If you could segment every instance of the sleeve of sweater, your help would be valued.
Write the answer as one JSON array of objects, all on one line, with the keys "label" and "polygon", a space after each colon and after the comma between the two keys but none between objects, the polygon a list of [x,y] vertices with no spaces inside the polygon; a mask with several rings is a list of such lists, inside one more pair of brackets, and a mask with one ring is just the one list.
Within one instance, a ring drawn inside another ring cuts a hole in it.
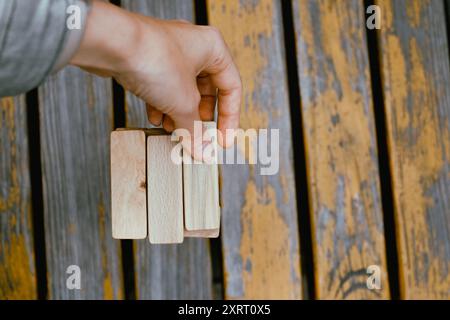
[{"label": "sleeve of sweater", "polygon": [[0,97],[16,95],[27,91],[37,86],[51,73],[56,71],[68,63],[80,44],[84,32],[85,24],[90,6],[90,0],[9,0],[0,2]]}]

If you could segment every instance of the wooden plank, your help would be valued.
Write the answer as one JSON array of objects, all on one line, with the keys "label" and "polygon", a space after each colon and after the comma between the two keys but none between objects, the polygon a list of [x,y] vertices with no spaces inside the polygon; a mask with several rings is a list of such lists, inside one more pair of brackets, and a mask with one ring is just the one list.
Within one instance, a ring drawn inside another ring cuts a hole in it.
[{"label": "wooden plank", "polygon": [[[86,74],[77,68],[69,67],[51,77],[39,90],[39,100],[44,211],[47,261],[50,299],[117,299],[122,297],[122,284],[120,272],[120,241],[112,241],[110,210],[110,143],[109,138],[113,125],[111,81]],[[81,290],[69,290],[66,286],[67,277],[66,270],[70,265],[78,265],[81,271]]]},{"label": "wooden plank", "polygon": [[[185,239],[182,245],[150,245],[146,242],[140,241],[136,242],[135,253],[138,298],[143,299],[212,299],[212,274],[208,240],[202,239]],[[129,10],[156,17],[168,19],[182,19],[193,21],[193,1],[181,0],[123,0],[122,5]],[[126,109],[127,127],[150,127],[147,117],[144,103],[140,99],[127,92],[126,97]]]},{"label": "wooden plank", "polygon": [[401,297],[407,299],[450,299],[450,99],[450,79],[449,56],[443,2],[438,0],[424,1],[396,1],[376,1],[384,15],[382,28],[379,32],[381,49],[381,66],[385,104],[391,168],[393,179],[395,213],[399,256],[400,286]]},{"label": "wooden plank", "polygon": [[240,119],[242,129],[259,129],[270,128],[279,129],[279,170],[276,175],[261,176],[261,164],[253,165],[222,165],[223,186],[222,191],[222,232],[226,298],[263,299],[298,299],[302,296],[295,188],[292,155],[292,144],[287,83],[284,53],[281,6],[279,1],[265,0],[258,1],[216,0],[207,2],[209,22],[221,30],[239,68],[244,86],[242,111]]},{"label": "wooden plank", "polygon": [[[188,235],[190,231],[203,231],[207,233],[218,234],[220,227],[219,187],[219,177],[217,159],[204,159],[205,163],[196,163],[186,152],[183,161],[184,211],[185,217],[185,226]],[[205,156],[209,157],[210,153],[214,153],[217,158],[217,133],[210,136],[212,139],[210,149],[205,149]],[[216,122],[204,122],[205,134],[209,131],[216,129]]]},{"label": "wooden plank", "polygon": [[140,130],[123,130],[111,132],[111,175],[112,219],[112,234],[115,239],[145,239],[147,236],[147,215],[146,164],[146,135],[144,131]]},{"label": "wooden plank", "polygon": [[173,163],[171,157],[172,149],[176,143],[171,141],[171,136],[166,135],[164,136],[152,136],[147,139],[147,178],[148,219],[149,241],[154,244],[161,244],[182,243],[184,239],[183,214],[183,175],[182,165]]},{"label": "wooden plank", "polygon": [[211,265],[209,253],[209,245],[207,240],[190,238],[184,240],[183,244],[167,245],[169,244],[162,245],[150,244],[146,241],[141,240],[136,242],[136,253],[135,257],[138,295],[137,299],[155,299],[159,300],[164,299],[173,300],[189,298],[190,299],[212,299],[212,284]]},{"label": "wooden plank", "polygon": [[[317,299],[372,299],[389,297],[379,177],[376,140],[365,31],[364,9],[363,2],[358,0],[339,1],[323,0],[298,0],[293,3],[303,121],[311,208],[315,279]],[[379,266],[381,273],[381,290],[369,290],[366,284],[368,276],[366,269],[372,265]]]},{"label": "wooden plank", "polygon": [[31,213],[31,188],[29,176],[28,147],[25,95],[15,97],[1,98],[0,103],[0,300],[23,299],[37,299]]}]

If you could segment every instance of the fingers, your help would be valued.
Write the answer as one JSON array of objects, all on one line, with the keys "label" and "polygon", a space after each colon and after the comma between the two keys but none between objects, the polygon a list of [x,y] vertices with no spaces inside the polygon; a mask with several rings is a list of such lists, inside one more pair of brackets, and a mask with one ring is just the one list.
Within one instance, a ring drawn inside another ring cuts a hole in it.
[{"label": "fingers", "polygon": [[[182,128],[187,130],[188,135],[183,135],[181,142],[184,150],[196,160],[202,161],[203,148],[202,144],[203,134],[201,123],[201,119],[199,111],[199,107],[201,99],[201,95],[197,89],[197,85],[193,81],[190,98],[185,98],[184,108],[183,112],[179,111],[170,115],[170,118],[173,119],[175,129],[176,128]],[[185,97],[190,96],[187,93]]]},{"label": "fingers", "polygon": [[200,117],[202,121],[210,121],[214,120],[214,113],[216,101],[216,88],[213,84],[209,76],[199,76],[197,79],[197,86],[201,96],[201,99],[199,105],[199,111]]},{"label": "fingers", "polygon": [[172,132],[175,128],[175,124],[172,118],[169,117],[171,116],[165,115],[164,114],[163,124],[163,128],[168,132]]},{"label": "fingers", "polygon": [[231,55],[219,31],[215,28],[211,28],[215,43],[214,49],[212,52],[211,62],[203,71],[208,73],[212,82],[218,89],[218,128],[222,134],[219,143],[224,147],[228,147],[233,143],[233,139],[226,139],[226,129],[237,129],[239,125],[240,108],[242,91],[242,84],[238,70],[232,59]]},{"label": "fingers", "polygon": [[150,123],[156,126],[160,126],[163,119],[163,115],[160,111],[148,104],[146,104],[147,114],[148,119]]},{"label": "fingers", "polygon": [[225,148],[229,147],[233,144],[234,140],[234,135],[229,136],[226,131],[230,129],[234,130],[239,128],[240,110],[241,98],[241,94],[242,90],[240,86],[230,89],[219,89],[218,94],[218,123],[217,125],[222,134],[219,143]]}]

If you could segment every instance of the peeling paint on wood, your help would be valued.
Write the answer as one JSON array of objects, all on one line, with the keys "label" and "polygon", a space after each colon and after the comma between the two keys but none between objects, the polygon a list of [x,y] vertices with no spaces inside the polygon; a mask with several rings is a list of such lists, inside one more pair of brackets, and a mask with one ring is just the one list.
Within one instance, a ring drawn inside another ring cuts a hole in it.
[{"label": "peeling paint on wood", "polygon": [[36,279],[31,218],[31,195],[29,175],[28,152],[28,144],[26,124],[26,114],[25,96],[2,98],[0,102],[0,300],[27,299],[37,299]]},{"label": "peeling paint on wood", "polygon": [[242,129],[276,128],[280,130],[280,173],[273,176],[259,176],[260,165],[222,165],[223,176],[222,195],[223,204],[222,215],[223,219],[222,234],[225,277],[225,297],[229,299],[299,299],[302,295],[296,201],[292,154],[292,145],[284,52],[280,2],[271,0],[251,1],[224,0],[207,2],[210,24],[216,26],[222,33],[240,70],[244,89],[242,109],[240,119]]},{"label": "peeling paint on wood", "polygon": [[[366,47],[364,9],[362,1],[298,0],[294,2],[294,13],[303,119],[311,209],[315,279],[317,299],[385,299],[389,297],[389,287],[387,274],[377,152],[369,69],[368,53]],[[381,268],[381,290],[368,290],[366,283],[368,276],[366,270],[372,264]]]},{"label": "peeling paint on wood", "polygon": [[377,2],[385,16],[380,34],[383,87],[385,99],[391,170],[393,174],[393,183],[399,264],[401,297],[407,299],[450,299],[450,99],[450,75],[449,58],[443,2],[438,0],[398,0],[392,1],[384,0]]}]

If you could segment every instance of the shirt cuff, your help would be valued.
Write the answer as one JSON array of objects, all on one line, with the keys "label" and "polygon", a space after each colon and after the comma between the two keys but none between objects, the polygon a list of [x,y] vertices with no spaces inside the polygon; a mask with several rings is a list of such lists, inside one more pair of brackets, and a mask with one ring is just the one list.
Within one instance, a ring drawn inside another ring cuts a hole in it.
[{"label": "shirt cuff", "polygon": [[[67,30],[63,47],[50,73],[55,73],[67,65],[80,46],[84,33],[86,26],[87,19],[92,5],[91,4],[92,0],[74,0],[71,5],[74,5],[78,7],[80,11],[80,15],[81,25],[79,29],[71,29],[66,25]],[[69,19],[69,14],[74,14],[70,11],[67,16]]]}]

